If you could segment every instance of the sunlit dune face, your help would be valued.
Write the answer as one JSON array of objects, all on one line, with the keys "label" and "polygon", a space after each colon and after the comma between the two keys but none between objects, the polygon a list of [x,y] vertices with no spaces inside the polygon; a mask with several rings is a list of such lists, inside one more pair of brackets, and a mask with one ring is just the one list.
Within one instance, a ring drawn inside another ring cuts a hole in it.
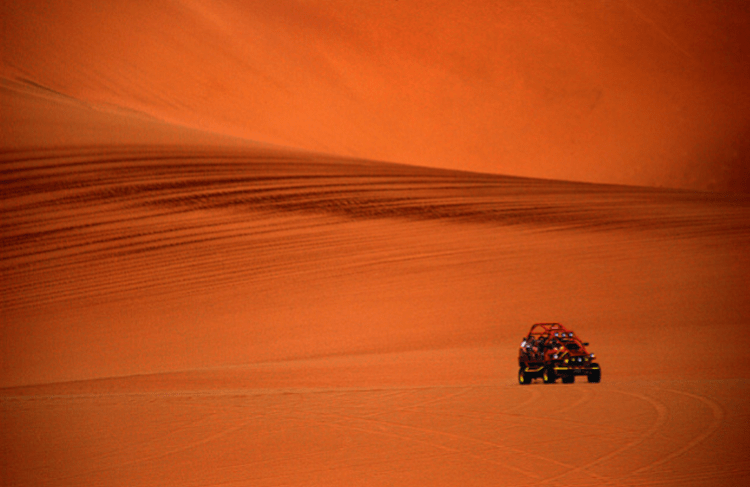
[{"label": "sunlit dune face", "polygon": [[3,6],[3,71],[6,76],[25,78],[78,98],[127,106],[173,122],[247,138],[327,152],[423,165],[550,178],[724,190],[747,190],[749,71],[748,10],[742,2],[692,2],[677,8],[670,3],[641,1],[542,3],[467,1],[294,2],[184,1],[155,5],[151,2],[98,2],[79,0]]}]

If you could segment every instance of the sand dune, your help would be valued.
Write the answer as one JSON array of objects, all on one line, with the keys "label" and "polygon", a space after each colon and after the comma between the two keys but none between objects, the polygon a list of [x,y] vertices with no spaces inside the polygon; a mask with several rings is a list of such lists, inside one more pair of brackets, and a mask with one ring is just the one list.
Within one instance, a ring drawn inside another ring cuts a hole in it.
[{"label": "sand dune", "polygon": [[423,0],[370,2],[273,0],[248,2],[233,0],[176,0],[155,4],[149,1],[52,0],[41,3],[2,2],[3,52],[0,76],[28,80],[80,100],[124,106],[169,122],[233,136],[340,155],[429,166],[558,179],[727,191],[750,191],[747,113],[750,109],[749,37],[750,13],[743,1],[696,0],[677,8],[667,1],[621,0],[598,4],[577,0],[547,3]]},{"label": "sand dune", "polygon": [[[231,16],[235,2],[174,2],[153,11],[130,1],[116,18],[109,15],[116,3],[48,2],[19,8],[3,3],[3,78],[1,82],[0,193],[0,485],[82,485],[519,485],[745,485],[750,479],[748,336],[744,328],[750,317],[750,199],[745,195],[556,181],[428,167],[427,159],[467,154],[464,169],[487,155],[468,151],[465,141],[446,151],[456,133],[442,125],[425,144],[418,130],[398,135],[400,129],[433,113],[402,111],[366,126],[351,122],[373,117],[362,92],[327,91],[337,74],[358,72],[335,64],[343,60],[382,74],[409,61],[417,78],[437,66],[418,57],[428,36],[398,33],[410,10],[386,22],[384,45],[399,46],[396,64],[361,63],[357,58],[373,40],[352,38],[346,22],[374,18],[396,7],[374,2],[365,16],[348,10],[315,12],[307,3],[260,2],[257,16]],[[727,97],[743,74],[728,57],[714,60],[703,43],[687,44],[684,31],[635,1],[612,4],[618,11],[648,27],[651,67],[679,53],[663,82],[679,88],[674,105],[638,130],[675,120],[672,110],[695,90],[682,68],[704,81],[722,80],[700,103]],[[562,321],[590,343],[603,368],[602,384],[518,385],[516,355],[521,336],[537,321]],[[273,109],[246,112],[231,88],[220,99],[202,99],[185,76],[211,76],[212,70],[193,70],[201,60],[225,64],[215,80],[242,87]],[[725,140],[743,132],[732,120],[747,104],[740,96],[736,111],[722,110],[714,131],[695,142],[726,163]],[[651,164],[639,151],[666,133],[668,150],[702,129],[688,124],[630,146],[634,132],[618,133],[625,160]],[[273,56],[294,53],[266,77],[243,64],[254,84],[226,76],[245,48],[263,51],[275,45],[258,64],[267,69]],[[568,108],[541,112],[541,132],[580,108],[600,104],[586,91],[558,100]],[[521,11],[507,14],[519,20],[517,39],[529,41],[533,24],[574,27],[576,22],[548,23],[555,13]],[[212,41],[239,26],[263,25],[258,43],[225,46]],[[292,83],[294,63],[304,58],[316,81],[289,99],[278,82]],[[374,148],[409,158],[429,146],[420,167],[351,157]],[[609,123],[577,126],[593,145],[583,171],[602,156],[591,126],[616,131],[628,117],[617,111]],[[134,38],[166,50],[139,71],[130,62]],[[319,108],[334,100],[327,115],[349,130],[338,134],[316,124]],[[603,23],[593,31],[623,39],[633,24]],[[320,47],[298,41],[298,29],[334,35]],[[543,84],[532,87],[506,115],[538,103]],[[308,53],[337,53],[355,39],[363,45],[327,63]],[[274,146],[274,141],[316,149],[333,147],[335,156]],[[718,78],[691,65],[696,61],[730,69]],[[625,43],[612,64],[642,50]],[[414,108],[426,100],[400,97],[393,104]],[[545,52],[559,32],[532,44]],[[534,131],[516,142],[533,150]],[[303,104],[306,110],[280,111],[282,104]],[[535,62],[502,64],[530,70],[540,64]],[[526,73],[513,79],[526,82],[546,80]],[[578,87],[582,70],[563,78]],[[477,64],[454,56],[462,71]],[[456,126],[469,127],[472,118],[457,118]],[[463,28],[445,33],[455,43]],[[623,165],[602,169],[622,176]],[[56,55],[42,41],[57,40]]]},{"label": "sand dune", "polygon": [[[711,485],[748,480],[747,334],[750,219],[750,201],[742,196],[535,180],[354,160],[247,145],[156,144],[118,143],[16,148],[2,154],[2,428],[4,439],[0,467],[4,485],[488,485]],[[516,346],[532,321],[561,320],[591,342],[604,370],[603,384],[516,385]]]},{"label": "sand dune", "polygon": [[[35,331],[28,318],[39,313],[55,367],[14,381],[22,383],[82,379],[153,372],[152,366],[168,370],[333,354],[499,341],[498,331],[535,308],[535,316],[584,312],[586,317],[613,323],[638,319],[637,330],[686,321],[711,325],[711,334],[737,325],[747,269],[747,197],[529,180],[251,149],[184,149],[164,147],[98,147],[9,153],[4,154],[3,313],[11,318],[4,331],[10,343]],[[21,366],[32,350],[17,346],[4,357],[11,373],[32,374],[36,367]],[[174,350],[172,340],[151,339],[153,320],[185,335]],[[102,350],[97,363],[79,362],[74,358],[92,345]],[[130,347],[108,338],[107,329],[129,328]],[[625,291],[630,301],[649,298],[628,311],[616,300]],[[712,303],[701,291],[708,284],[728,306]],[[156,358],[159,365],[131,359],[139,353]],[[60,315],[51,331],[45,322],[52,310]],[[187,308],[169,303],[196,300]],[[141,325],[123,323],[125,315]]]}]

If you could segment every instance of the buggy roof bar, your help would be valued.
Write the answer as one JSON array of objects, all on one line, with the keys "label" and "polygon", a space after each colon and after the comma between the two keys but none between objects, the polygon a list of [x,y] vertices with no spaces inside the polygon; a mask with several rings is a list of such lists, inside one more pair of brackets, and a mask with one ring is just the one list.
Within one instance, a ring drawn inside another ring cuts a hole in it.
[{"label": "buggy roof bar", "polygon": [[567,329],[559,323],[535,323],[532,327],[528,335],[536,335],[540,336],[548,334],[553,336],[555,332],[562,333],[573,333],[572,331]]},{"label": "buggy roof bar", "polygon": [[539,340],[545,340],[545,341],[551,337],[558,339],[564,343],[568,343],[572,342],[577,343],[583,352],[587,354],[585,347],[587,343],[582,342],[576,334],[559,323],[537,323],[532,326],[528,336],[532,336]]}]

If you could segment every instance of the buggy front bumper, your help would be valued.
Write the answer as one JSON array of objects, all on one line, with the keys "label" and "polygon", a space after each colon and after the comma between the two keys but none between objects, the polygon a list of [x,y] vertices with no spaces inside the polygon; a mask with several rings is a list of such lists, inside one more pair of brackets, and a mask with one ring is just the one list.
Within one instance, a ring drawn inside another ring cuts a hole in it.
[{"label": "buggy front bumper", "polygon": [[593,374],[598,373],[600,369],[597,365],[592,366],[590,365],[557,365],[553,367],[556,374],[560,376],[585,376]]}]

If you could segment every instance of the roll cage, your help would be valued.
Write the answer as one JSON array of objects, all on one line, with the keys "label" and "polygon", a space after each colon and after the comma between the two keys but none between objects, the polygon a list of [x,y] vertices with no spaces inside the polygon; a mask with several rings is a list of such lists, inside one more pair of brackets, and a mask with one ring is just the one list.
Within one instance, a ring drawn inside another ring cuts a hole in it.
[{"label": "roll cage", "polygon": [[587,342],[583,342],[570,330],[566,328],[560,323],[537,323],[532,326],[530,331],[526,338],[533,337],[537,343],[546,345],[555,340],[561,342],[567,348],[571,345],[574,345],[569,348],[578,348],[582,353],[586,353]]}]

